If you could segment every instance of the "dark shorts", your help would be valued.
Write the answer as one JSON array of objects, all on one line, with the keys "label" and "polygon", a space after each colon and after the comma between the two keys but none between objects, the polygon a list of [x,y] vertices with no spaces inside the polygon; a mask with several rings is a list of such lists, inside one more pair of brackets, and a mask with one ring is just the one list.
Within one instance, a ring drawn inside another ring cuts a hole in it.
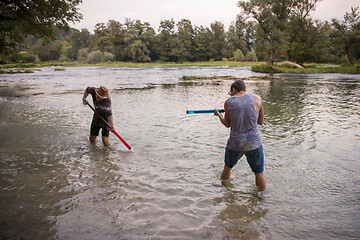
[{"label": "dark shorts", "polygon": [[261,145],[260,147],[254,150],[249,151],[245,152],[239,152],[231,150],[227,148],[225,150],[225,164],[230,168],[234,167],[237,163],[240,158],[245,154],[248,163],[254,173],[262,173],[264,170],[264,161],[263,148]]},{"label": "dark shorts", "polygon": [[98,136],[99,134],[100,129],[102,129],[102,136],[104,137],[108,137],[109,135],[109,130],[108,126],[104,123],[98,123],[93,120],[91,124],[90,133],[90,135],[94,136]]}]

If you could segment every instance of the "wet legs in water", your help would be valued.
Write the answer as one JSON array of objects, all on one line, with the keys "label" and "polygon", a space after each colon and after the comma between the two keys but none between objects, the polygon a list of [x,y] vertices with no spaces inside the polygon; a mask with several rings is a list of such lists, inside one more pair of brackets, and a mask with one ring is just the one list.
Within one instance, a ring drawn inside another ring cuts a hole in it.
[{"label": "wet legs in water", "polygon": [[262,190],[265,190],[266,183],[263,172],[259,173],[256,174],[255,172],[255,178],[256,184],[262,192]]},{"label": "wet legs in water", "polygon": [[[266,183],[263,172],[261,173],[255,173],[255,182],[257,186],[258,186],[260,190],[264,190],[266,185]],[[224,168],[222,173],[221,176],[221,180],[226,180],[230,178],[231,170],[232,169],[225,164],[224,163]]]},{"label": "wet legs in water", "polygon": [[[102,136],[104,137],[102,137],[102,141],[104,145],[104,146],[108,146],[110,145],[109,138],[109,137]],[[96,140],[96,137],[98,136],[95,136],[91,135],[90,138],[89,137],[91,143],[94,144],[95,144]]]}]

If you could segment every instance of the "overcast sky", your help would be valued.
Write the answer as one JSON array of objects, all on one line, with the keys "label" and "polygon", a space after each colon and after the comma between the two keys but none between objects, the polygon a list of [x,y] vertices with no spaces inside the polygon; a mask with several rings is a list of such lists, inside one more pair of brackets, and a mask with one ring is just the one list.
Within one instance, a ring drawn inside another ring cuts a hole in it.
[{"label": "overcast sky", "polygon": [[[161,20],[168,20],[172,18],[177,22],[182,19],[186,19],[190,20],[193,26],[200,26],[209,27],[212,22],[221,21],[227,29],[231,22],[235,20],[237,15],[241,13],[240,8],[237,7],[238,0],[83,0],[83,3],[79,5],[79,12],[83,14],[83,20],[74,24],[70,22],[70,26],[79,29],[86,28],[91,31],[93,31],[95,24],[103,22],[106,23],[110,20],[115,20],[124,23],[126,18],[143,22],[149,22],[152,28],[157,31]],[[360,6],[360,0],[324,0],[317,4],[316,12],[312,14],[313,18],[324,20],[330,20],[333,18],[342,19],[346,12],[350,11],[352,6],[356,7]]]}]

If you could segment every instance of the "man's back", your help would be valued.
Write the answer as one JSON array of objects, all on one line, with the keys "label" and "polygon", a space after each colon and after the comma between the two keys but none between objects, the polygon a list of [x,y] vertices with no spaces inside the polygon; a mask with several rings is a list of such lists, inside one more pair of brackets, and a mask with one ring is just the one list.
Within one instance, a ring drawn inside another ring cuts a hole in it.
[{"label": "man's back", "polygon": [[255,108],[254,104],[254,100],[255,96],[252,94],[248,94],[238,97],[230,97],[227,101],[228,110],[230,119],[230,124],[231,130],[230,137],[227,144],[228,148],[235,151],[247,151],[255,149],[261,146],[261,138],[257,128],[258,120],[259,115]]},{"label": "man's back", "polygon": [[239,97],[230,97],[227,101],[230,119],[231,128],[231,132],[242,134],[240,133],[246,133],[255,129],[257,126],[258,113],[256,111],[254,107],[253,94],[249,94]]}]

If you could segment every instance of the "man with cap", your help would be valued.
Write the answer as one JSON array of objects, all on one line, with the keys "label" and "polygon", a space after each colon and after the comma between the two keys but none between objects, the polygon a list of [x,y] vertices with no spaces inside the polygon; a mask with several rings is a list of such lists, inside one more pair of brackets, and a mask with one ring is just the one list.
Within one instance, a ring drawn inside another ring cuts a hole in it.
[{"label": "man with cap", "polygon": [[103,86],[98,87],[100,88],[91,87],[87,87],[83,95],[82,101],[85,106],[87,102],[86,98],[90,94],[92,95],[94,107],[96,112],[100,114],[112,127],[111,129],[104,123],[98,115],[94,113],[93,118],[91,125],[90,132],[90,142],[95,144],[96,138],[99,134],[100,129],[102,129],[102,141],[105,146],[110,146],[109,137],[109,131],[113,131],[114,129],[111,104],[111,99],[108,93],[108,89]]}]

